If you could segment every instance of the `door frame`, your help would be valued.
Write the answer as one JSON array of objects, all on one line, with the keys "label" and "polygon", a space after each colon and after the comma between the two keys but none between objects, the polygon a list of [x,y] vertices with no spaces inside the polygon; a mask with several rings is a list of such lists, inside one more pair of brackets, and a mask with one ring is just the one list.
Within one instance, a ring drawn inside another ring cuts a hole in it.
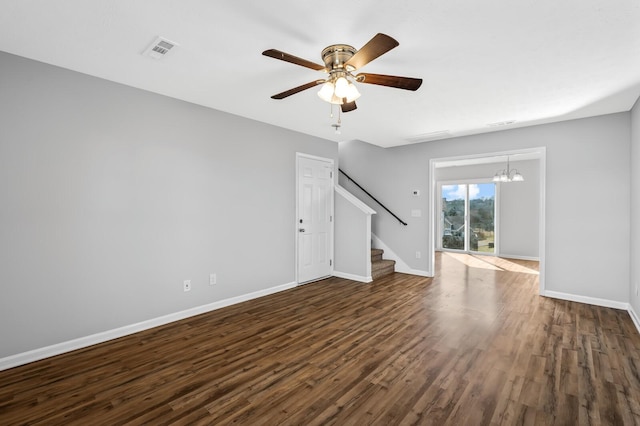
[{"label": "door frame", "polygon": [[[296,285],[300,285],[299,276],[299,240],[298,233],[300,216],[299,205],[300,182],[299,175],[299,164],[301,158],[316,160],[325,162],[331,166],[331,173],[330,214],[332,219],[329,226],[330,230],[329,256],[330,260],[330,273],[332,276],[334,269],[334,242],[335,206],[335,202],[334,198],[335,192],[335,176],[336,172],[334,159],[317,156],[300,152],[296,152],[295,171],[295,210],[294,233],[295,261],[295,279]],[[305,281],[305,284],[309,282]]]}]

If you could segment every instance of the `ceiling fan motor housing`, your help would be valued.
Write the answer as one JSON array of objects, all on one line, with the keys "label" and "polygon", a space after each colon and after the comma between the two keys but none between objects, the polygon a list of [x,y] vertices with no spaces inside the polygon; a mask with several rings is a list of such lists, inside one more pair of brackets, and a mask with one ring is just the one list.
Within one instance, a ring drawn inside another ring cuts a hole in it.
[{"label": "ceiling fan motor housing", "polygon": [[326,47],[322,52],[322,58],[327,70],[330,74],[334,72],[346,72],[353,71],[354,67],[346,66],[345,68],[345,64],[357,51],[355,48],[349,45],[341,44],[337,44]]}]

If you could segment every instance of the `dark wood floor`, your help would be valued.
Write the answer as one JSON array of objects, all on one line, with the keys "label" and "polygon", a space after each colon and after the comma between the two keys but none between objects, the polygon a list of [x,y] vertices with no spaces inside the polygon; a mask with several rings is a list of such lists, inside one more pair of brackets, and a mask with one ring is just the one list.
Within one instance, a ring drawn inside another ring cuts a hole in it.
[{"label": "dark wood floor", "polygon": [[537,263],[445,253],[437,256],[438,274],[433,280],[398,273],[367,285],[340,279],[330,279],[206,314],[75,352],[0,372],[0,425],[26,424],[67,425],[171,424],[190,425],[202,424],[381,425],[408,424],[459,425],[506,424],[611,425],[640,424],[640,336],[624,311],[538,297]]}]

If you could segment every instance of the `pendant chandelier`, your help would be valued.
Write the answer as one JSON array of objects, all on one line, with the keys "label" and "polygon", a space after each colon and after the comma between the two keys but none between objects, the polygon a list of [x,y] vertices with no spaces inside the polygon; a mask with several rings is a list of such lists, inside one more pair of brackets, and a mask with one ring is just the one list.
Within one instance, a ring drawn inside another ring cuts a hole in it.
[{"label": "pendant chandelier", "polygon": [[519,173],[517,169],[510,169],[509,158],[507,155],[507,168],[497,171],[493,178],[493,182],[519,182],[524,181],[524,177]]}]

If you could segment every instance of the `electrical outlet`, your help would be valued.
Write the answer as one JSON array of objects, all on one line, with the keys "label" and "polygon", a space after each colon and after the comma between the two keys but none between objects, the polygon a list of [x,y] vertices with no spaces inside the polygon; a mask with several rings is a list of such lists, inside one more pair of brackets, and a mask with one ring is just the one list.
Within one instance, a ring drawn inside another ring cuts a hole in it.
[{"label": "electrical outlet", "polygon": [[184,292],[187,292],[191,290],[191,280],[184,280],[183,284],[183,288]]},{"label": "electrical outlet", "polygon": [[416,251],[415,255],[416,259],[420,259],[421,257],[421,253],[420,251]]},{"label": "electrical outlet", "polygon": [[209,285],[212,286],[216,284],[217,282],[217,274],[215,273],[211,273],[210,276]]}]

